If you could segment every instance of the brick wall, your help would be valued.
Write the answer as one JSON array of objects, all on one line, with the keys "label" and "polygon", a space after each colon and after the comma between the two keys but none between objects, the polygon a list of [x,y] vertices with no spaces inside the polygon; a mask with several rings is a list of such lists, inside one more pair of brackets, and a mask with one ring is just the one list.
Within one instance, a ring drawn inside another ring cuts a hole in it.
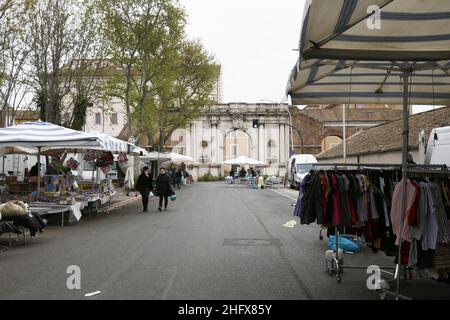
[{"label": "brick wall", "polygon": [[[293,126],[297,128],[301,133],[303,137],[304,153],[316,155],[323,151],[322,148],[322,140],[329,136],[337,136],[341,138],[343,137],[342,127],[330,128],[324,126],[323,122],[309,116],[307,110],[300,110],[294,106],[291,110]],[[293,136],[294,150],[296,154],[301,154],[301,140],[298,134],[293,129]],[[347,138],[365,128],[362,127],[347,127]]]}]

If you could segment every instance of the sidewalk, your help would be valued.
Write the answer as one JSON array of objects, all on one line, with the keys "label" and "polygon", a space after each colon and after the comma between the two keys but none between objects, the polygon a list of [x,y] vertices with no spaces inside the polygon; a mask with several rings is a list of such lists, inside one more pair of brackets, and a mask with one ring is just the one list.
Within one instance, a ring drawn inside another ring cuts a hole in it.
[{"label": "sidewalk", "polygon": [[115,197],[112,199],[109,207],[109,211],[117,210],[132,204],[140,203],[141,199],[141,195],[137,191],[133,191],[129,193],[129,196],[126,196],[123,188],[116,188],[117,193]]}]

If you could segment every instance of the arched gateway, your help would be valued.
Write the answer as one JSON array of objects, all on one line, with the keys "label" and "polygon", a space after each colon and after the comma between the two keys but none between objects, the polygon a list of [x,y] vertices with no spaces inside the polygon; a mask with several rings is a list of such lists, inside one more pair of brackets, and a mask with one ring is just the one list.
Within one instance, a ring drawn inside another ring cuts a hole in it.
[{"label": "arched gateway", "polygon": [[[194,176],[201,176],[210,172],[213,176],[223,175],[226,168],[222,165],[223,161],[233,158],[233,154],[237,156],[244,155],[264,162],[265,166],[262,170],[262,174],[284,176],[289,155],[289,127],[285,124],[289,124],[289,115],[285,104],[261,104],[231,103],[215,105],[203,112],[197,120],[191,122],[185,130],[177,130],[172,137],[173,148],[174,152],[182,153],[194,158],[194,163],[190,168]],[[259,127],[253,128],[253,119],[259,120]]]}]

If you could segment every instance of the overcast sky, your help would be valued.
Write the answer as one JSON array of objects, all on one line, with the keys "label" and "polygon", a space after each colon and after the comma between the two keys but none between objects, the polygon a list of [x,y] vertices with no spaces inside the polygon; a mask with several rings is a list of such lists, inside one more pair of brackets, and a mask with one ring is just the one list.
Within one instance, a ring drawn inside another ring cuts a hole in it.
[{"label": "overcast sky", "polygon": [[223,69],[223,94],[224,102],[257,102],[261,100],[266,100],[279,102],[283,99],[287,81],[291,70],[297,61],[298,52],[292,50],[298,47],[304,4],[304,0],[180,0],[181,4],[185,6],[188,16],[188,26],[187,30],[190,37],[200,39],[207,50],[215,56],[217,62],[221,64]]}]

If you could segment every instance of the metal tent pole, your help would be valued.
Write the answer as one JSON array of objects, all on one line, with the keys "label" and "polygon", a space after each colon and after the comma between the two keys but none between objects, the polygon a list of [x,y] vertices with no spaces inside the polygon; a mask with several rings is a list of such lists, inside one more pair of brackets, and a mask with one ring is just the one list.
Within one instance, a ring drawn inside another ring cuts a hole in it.
[{"label": "metal tent pole", "polygon": [[37,162],[37,190],[36,194],[37,200],[35,201],[39,201],[40,199],[40,177],[41,173],[40,166],[41,166],[40,161],[41,151],[41,147],[38,147]]},{"label": "metal tent pole", "polygon": [[346,106],[347,105],[343,104],[343,160],[345,164],[347,161],[347,146],[346,129]]},{"label": "metal tent pole", "polygon": [[398,300],[400,293],[399,291],[400,287],[400,282],[402,261],[401,252],[402,244],[403,228],[405,217],[406,212],[407,180],[407,165],[408,151],[409,119],[409,114],[408,110],[409,104],[409,88],[408,90],[409,82],[409,78],[411,75],[411,70],[406,68],[403,72],[403,136],[402,159],[402,194],[401,201],[400,224],[400,230],[398,236],[399,241],[398,254],[398,258],[396,278],[397,282],[396,289],[396,299]]}]

